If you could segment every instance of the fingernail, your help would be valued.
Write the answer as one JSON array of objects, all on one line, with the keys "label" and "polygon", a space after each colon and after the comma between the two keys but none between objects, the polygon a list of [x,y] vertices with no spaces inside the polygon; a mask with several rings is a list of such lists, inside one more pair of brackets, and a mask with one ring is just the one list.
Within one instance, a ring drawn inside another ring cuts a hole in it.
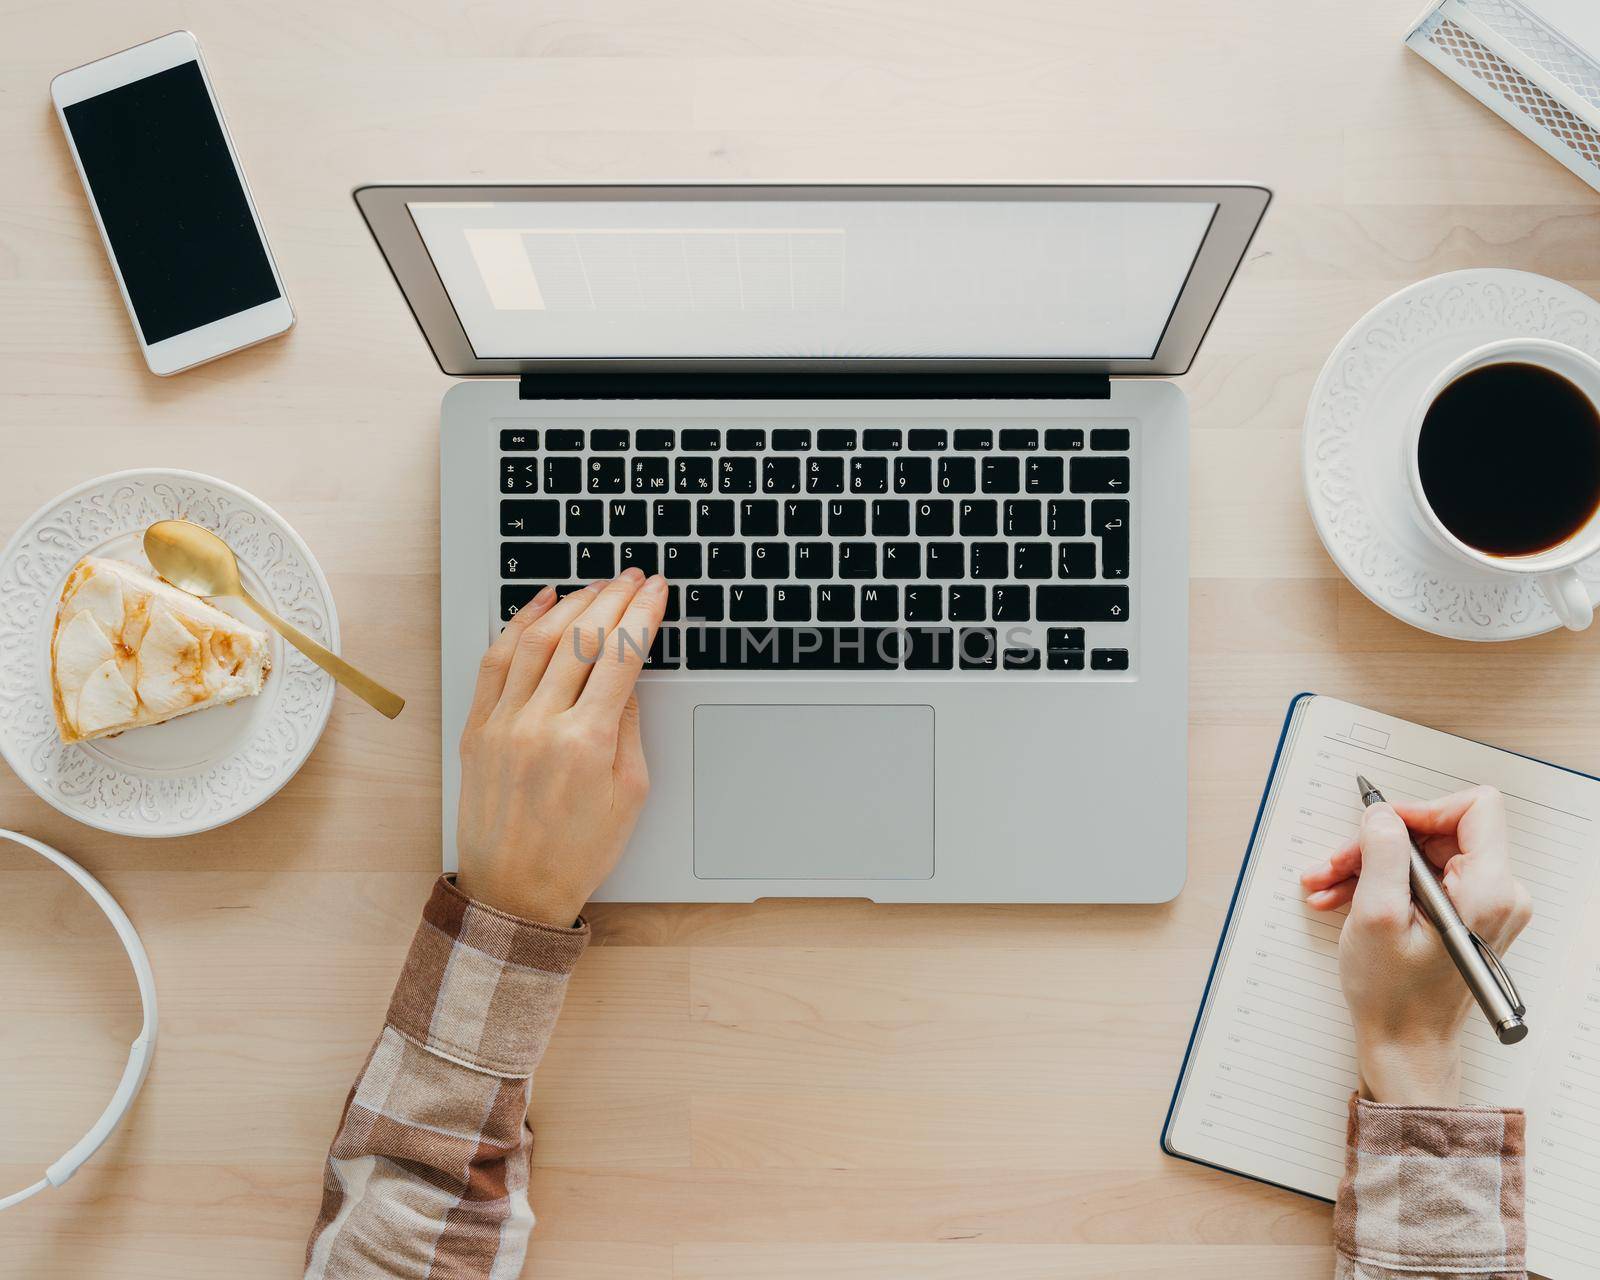
[{"label": "fingernail", "polygon": [[644,592],[654,595],[664,594],[667,588],[667,583],[664,577],[658,574],[653,576],[645,583]]},{"label": "fingernail", "polygon": [[621,573],[621,578],[635,583],[642,582],[645,577],[644,573],[638,567],[630,567]]},{"label": "fingernail", "polygon": [[552,600],[556,594],[555,586],[547,585],[538,592],[531,603],[536,605],[541,604],[545,604]]}]

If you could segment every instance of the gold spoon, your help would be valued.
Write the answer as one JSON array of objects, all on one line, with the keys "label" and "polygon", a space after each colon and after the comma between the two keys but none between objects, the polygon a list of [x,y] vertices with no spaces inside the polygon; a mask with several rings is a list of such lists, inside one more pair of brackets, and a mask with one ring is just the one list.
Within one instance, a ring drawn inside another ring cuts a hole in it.
[{"label": "gold spoon", "polygon": [[397,717],[405,701],[261,605],[242,585],[235,554],[217,534],[187,520],[162,520],[147,527],[143,540],[145,554],[156,571],[171,584],[196,596],[237,598],[244,602],[285,639],[335,679],[391,720]]}]

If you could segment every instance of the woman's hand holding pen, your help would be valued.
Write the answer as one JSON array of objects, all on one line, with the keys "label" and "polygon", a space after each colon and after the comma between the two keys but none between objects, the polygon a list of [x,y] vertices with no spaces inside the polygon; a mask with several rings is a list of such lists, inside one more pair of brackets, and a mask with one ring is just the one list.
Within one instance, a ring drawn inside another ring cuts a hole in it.
[{"label": "woman's hand holding pen", "polygon": [[1459,1102],[1459,1037],[1474,1000],[1434,930],[1413,902],[1410,884],[1410,832],[1414,834],[1466,924],[1502,955],[1531,918],[1531,897],[1510,871],[1504,801],[1497,789],[1481,786],[1421,805],[1374,804],[1364,811],[1359,837],[1301,876],[1310,907],[1323,912],[1351,904],[1339,938],[1340,978],[1354,1024],[1363,1094],[1380,1103],[1451,1106]]}]

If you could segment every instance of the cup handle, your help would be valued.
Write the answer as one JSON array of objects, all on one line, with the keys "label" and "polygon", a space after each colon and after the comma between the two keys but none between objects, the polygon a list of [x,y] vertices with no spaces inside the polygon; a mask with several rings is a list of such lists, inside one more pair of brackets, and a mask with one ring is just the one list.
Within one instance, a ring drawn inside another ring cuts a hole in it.
[{"label": "cup handle", "polygon": [[1573,567],[1541,575],[1538,579],[1539,586],[1564,626],[1571,630],[1580,631],[1588,628],[1593,620],[1594,609],[1586,586]]}]

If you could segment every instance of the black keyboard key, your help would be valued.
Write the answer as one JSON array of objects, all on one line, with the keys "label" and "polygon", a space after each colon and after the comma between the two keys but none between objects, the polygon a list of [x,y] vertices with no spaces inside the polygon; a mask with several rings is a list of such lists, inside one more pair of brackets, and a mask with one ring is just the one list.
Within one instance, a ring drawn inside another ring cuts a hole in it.
[{"label": "black keyboard key", "polygon": [[1102,493],[1123,494],[1129,492],[1130,478],[1130,468],[1129,459],[1125,457],[1084,457],[1073,461],[1071,476],[1071,485],[1073,493]]},{"label": "black keyboard key", "polygon": [[[675,468],[675,488],[678,493],[699,494],[713,492],[713,460],[708,457],[697,457],[678,458]],[[686,431],[685,436],[691,434]]]},{"label": "black keyboard key", "polygon": [[899,633],[892,628],[726,628],[688,628],[685,632],[685,661],[690,670],[896,670],[899,665],[903,642]]},{"label": "black keyboard key", "polygon": [[1096,621],[1119,622],[1127,621],[1129,616],[1129,590],[1126,586],[1104,585],[1040,585],[1036,592],[1036,617],[1042,622],[1091,622]]},{"label": "black keyboard key", "polygon": [[806,586],[786,584],[772,587],[772,615],[775,620],[787,622],[811,622],[811,588]]},{"label": "black keyboard key", "polygon": [[571,544],[564,542],[503,542],[501,546],[501,578],[534,580],[542,582],[561,581],[573,576]]},{"label": "black keyboard key", "polygon": [[766,622],[768,610],[767,600],[768,590],[766,586],[740,584],[728,587],[728,615],[730,620],[736,622]]},{"label": "black keyboard key", "polygon": [[649,670],[678,670],[682,665],[682,632],[676,627],[662,627],[658,631],[645,658],[644,667]]},{"label": "black keyboard key", "polygon": [[975,459],[968,457],[941,457],[938,466],[938,492],[943,493],[968,494],[976,491],[976,472]]},{"label": "black keyboard key", "polygon": [[932,453],[945,452],[948,448],[948,434],[945,429],[911,429],[908,434],[909,447],[913,452]]},{"label": "black keyboard key", "polygon": [[865,429],[862,434],[862,446],[865,450],[873,452],[898,452],[902,446],[902,432],[898,429],[880,429]]},{"label": "black keyboard key", "polygon": [[1131,444],[1131,433],[1126,429],[1117,429],[1103,428],[1090,431],[1090,449],[1096,451],[1127,451]]},{"label": "black keyboard key", "polygon": [[1065,671],[1081,671],[1085,669],[1085,653],[1080,650],[1048,650],[1046,656],[1047,665],[1050,670]]},{"label": "black keyboard key", "polygon": [[590,458],[587,467],[587,488],[590,493],[599,493],[604,494],[625,492],[626,486],[626,461],[622,457],[607,457]]},{"label": "black keyboard key", "polygon": [[926,494],[932,492],[932,460],[923,456],[903,456],[894,459],[894,489],[896,493]]},{"label": "black keyboard key", "polygon": [[881,494],[888,491],[888,460],[880,457],[864,457],[858,456],[850,460],[850,492],[855,493]]},{"label": "black keyboard key", "polygon": [[659,572],[659,544],[652,542],[623,542],[620,549],[620,568],[624,570],[636,567],[648,577]]},{"label": "black keyboard key", "polygon": [[882,576],[888,579],[902,580],[921,577],[921,543],[908,541],[891,541],[884,544],[882,550]]},{"label": "black keyboard key", "polygon": [[994,537],[998,531],[998,504],[992,499],[971,499],[960,502],[960,528],[962,536],[971,537]]},{"label": "black keyboard key", "polygon": [[978,541],[970,544],[971,578],[981,580],[1005,579],[1010,578],[1009,545],[1002,541]]},{"label": "black keyboard key", "polygon": [[1030,428],[1000,430],[1000,448],[1005,451],[1036,452],[1039,447],[1038,429]]},{"label": "black keyboard key", "polygon": [[907,644],[904,665],[907,670],[950,670],[954,661],[954,634],[949,628],[911,628],[906,633]]},{"label": "black keyboard key", "polygon": [[552,452],[581,452],[585,447],[585,435],[581,429],[546,429],[545,434],[545,450]]},{"label": "black keyboard key", "polygon": [[763,460],[762,468],[763,480],[763,489],[766,493],[793,494],[801,492],[801,478],[800,459],[793,457],[769,457]]},{"label": "black keyboard key", "polygon": [[1092,579],[1095,575],[1095,549],[1092,543],[1076,543],[1066,542],[1059,544],[1059,577],[1070,579],[1075,578]]},{"label": "black keyboard key", "polygon": [[524,537],[552,537],[560,534],[561,502],[549,499],[507,499],[500,502],[500,531],[503,536]]},{"label": "black keyboard key", "polygon": [[957,636],[957,649],[961,670],[993,670],[997,668],[999,652],[996,631],[991,628],[963,628]]},{"label": "black keyboard key", "polygon": [[853,429],[819,429],[817,433],[817,449],[827,452],[854,452],[857,448],[857,432]]},{"label": "black keyboard key", "polygon": [[699,500],[696,505],[696,532],[699,537],[732,537],[735,532],[735,503],[729,499]]},{"label": "black keyboard key", "polygon": [[742,543],[717,542],[707,546],[707,576],[713,579],[741,579],[746,577],[746,546]]},{"label": "black keyboard key", "polygon": [[1129,576],[1130,560],[1129,504],[1122,500],[1096,500],[1092,505],[1092,530],[1101,540],[1101,573],[1105,579],[1124,579]]},{"label": "black keyboard key", "polygon": [[717,468],[719,492],[732,494],[752,494],[757,492],[757,460],[752,457],[724,457],[719,463]]},{"label": "black keyboard key", "polygon": [[657,537],[687,537],[691,531],[691,503],[682,499],[656,500],[652,505],[653,530]]},{"label": "black keyboard key", "polygon": [[838,574],[840,578],[856,579],[877,577],[877,545],[869,542],[848,542],[838,545]]},{"label": "black keyboard key", "polygon": [[668,542],[664,549],[663,574],[670,579],[681,581],[700,577],[703,573],[701,544],[692,542]]},{"label": "black keyboard key", "polygon": [[635,449],[641,452],[672,452],[676,447],[676,431],[669,429],[639,429],[635,434]]},{"label": "black keyboard key", "polygon": [[872,527],[874,535],[878,537],[902,537],[910,535],[910,504],[902,499],[883,499],[872,502]]},{"label": "black keyboard key", "polygon": [[565,494],[582,492],[583,483],[582,460],[575,457],[546,457],[544,461],[543,489],[546,493]]},{"label": "black keyboard key", "polygon": [[648,532],[648,504],[642,500],[632,499],[628,500],[614,500],[608,503],[609,530],[611,537],[643,537]]},{"label": "black keyboard key", "polygon": [[920,537],[948,537],[954,533],[954,503],[948,499],[931,499],[917,502],[916,507],[916,532]]},{"label": "black keyboard key", "polygon": [[614,544],[607,542],[581,542],[577,544],[576,566],[575,575],[588,580],[607,579],[616,577],[615,552]]},{"label": "black keyboard key", "polygon": [[990,619],[997,622],[1023,622],[1031,620],[1031,589],[1023,584],[996,585],[992,590]]},{"label": "black keyboard key", "polygon": [[892,585],[869,585],[861,587],[860,598],[860,620],[867,622],[899,622],[899,588]]},{"label": "black keyboard key", "polygon": [[1004,649],[1002,656],[1002,665],[1005,670],[1039,670],[1041,665],[1041,655],[1037,649],[1018,647]]},{"label": "black keyboard key", "polygon": [[776,537],[779,531],[779,503],[772,499],[746,499],[739,503],[741,534],[748,537]]},{"label": "black keyboard key", "polygon": [[499,434],[500,448],[503,452],[516,452],[537,451],[540,446],[539,432],[534,429],[518,429],[502,429]]},{"label": "black keyboard key", "polygon": [[565,503],[565,529],[567,537],[594,537],[604,534],[604,503],[598,500],[570,500]]},{"label": "black keyboard key", "polygon": [[904,589],[904,617],[907,622],[938,622],[943,620],[943,589],[937,585],[925,584],[907,585]]},{"label": "black keyboard key", "polygon": [[605,429],[595,428],[590,430],[589,447],[593,452],[627,452],[630,448],[630,432],[626,429]]},{"label": "black keyboard key", "polygon": [[1080,429],[1057,428],[1046,430],[1045,446],[1049,451],[1081,451],[1084,447],[1084,432]]},{"label": "black keyboard key", "polygon": [[781,452],[807,452],[811,449],[812,434],[809,429],[794,429],[774,429],[771,434],[771,446],[773,450]]},{"label": "black keyboard key", "polygon": [[1042,530],[1042,517],[1040,501],[1033,499],[1014,499],[1005,502],[1003,519],[1005,535],[1015,537],[1038,536]]},{"label": "black keyboard key", "polygon": [[986,493],[1015,493],[1020,491],[1019,474],[1019,459],[1012,457],[998,456],[983,458],[982,463],[982,490]]},{"label": "black keyboard key", "polygon": [[681,589],[678,583],[669,583],[668,590],[668,599],[663,618],[667,622],[677,621],[682,618],[681,605]]},{"label": "black keyboard key", "polygon": [[1060,458],[1046,455],[1029,458],[1025,468],[1025,490],[1030,493],[1060,493],[1064,491],[1064,461]]},{"label": "black keyboard key", "polygon": [[721,431],[717,429],[684,429],[681,433],[681,449],[687,452],[718,452],[721,447]]},{"label": "black keyboard key", "polygon": [[526,494],[538,491],[539,464],[537,460],[504,458],[500,462],[500,492],[508,494]]},{"label": "black keyboard key", "polygon": [[761,429],[729,429],[726,433],[726,449],[732,452],[757,453],[766,451],[766,431]]},{"label": "black keyboard key", "polygon": [[500,591],[501,610],[500,615],[502,621],[509,621],[543,589],[541,585],[528,583],[502,584]]},{"label": "black keyboard key", "polygon": [[850,585],[831,584],[818,587],[817,594],[817,617],[819,621],[855,621],[855,587]]},{"label": "black keyboard key", "polygon": [[858,499],[843,499],[828,502],[829,535],[833,537],[857,537],[866,535],[866,503]]},{"label": "black keyboard key", "polygon": [[834,577],[834,544],[826,542],[803,542],[796,545],[794,559],[794,577],[806,580],[824,580]]},{"label": "black keyboard key", "polygon": [[814,457],[807,460],[806,471],[807,493],[839,494],[844,492],[844,459],[832,457]]},{"label": "black keyboard key", "polygon": [[959,586],[953,585],[948,589],[949,603],[949,618],[951,622],[974,621],[984,621],[987,616],[987,603],[985,599],[985,589],[980,586],[963,585]]},{"label": "black keyboard key", "polygon": [[1086,508],[1084,501],[1068,499],[1059,499],[1048,502],[1048,517],[1047,532],[1051,537],[1058,538],[1083,536],[1085,532]]},{"label": "black keyboard key", "polygon": [[694,584],[683,587],[683,615],[686,620],[721,621],[725,617],[724,588],[720,585]]},{"label": "black keyboard key", "polygon": [[1099,671],[1125,671],[1129,669],[1129,651],[1125,649],[1094,649],[1090,656],[1090,668]]},{"label": "black keyboard key", "polygon": [[783,542],[757,542],[750,548],[751,578],[759,580],[787,579],[790,575],[790,544]]},{"label": "black keyboard key", "polygon": [[1084,650],[1086,633],[1083,628],[1048,628],[1047,633],[1047,648],[1054,650]]},{"label": "black keyboard key", "polygon": [[670,492],[670,482],[669,459],[662,457],[634,457],[631,468],[631,481],[633,493],[641,494],[661,494]]},{"label": "black keyboard key", "polygon": [[977,451],[988,452],[994,448],[993,430],[968,428],[955,430],[955,449],[962,451]]},{"label": "black keyboard key", "polygon": [[814,499],[790,499],[783,502],[785,533],[792,537],[819,537],[822,533],[822,502]]},{"label": "black keyboard key", "polygon": [[929,542],[926,547],[926,576],[932,579],[948,579],[965,577],[965,560],[963,544],[956,542]]},{"label": "black keyboard key", "polygon": [[1023,580],[1048,579],[1052,577],[1054,568],[1051,544],[1044,542],[1018,542],[1013,549],[1014,562],[1013,577]]}]

